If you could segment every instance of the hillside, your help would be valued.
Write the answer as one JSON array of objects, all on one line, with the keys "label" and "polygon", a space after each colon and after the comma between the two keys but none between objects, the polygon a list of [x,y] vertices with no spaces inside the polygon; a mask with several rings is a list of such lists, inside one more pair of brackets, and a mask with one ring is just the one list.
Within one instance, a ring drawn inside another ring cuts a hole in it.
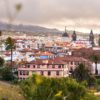
[{"label": "hillside", "polygon": [[7,84],[9,83],[1,82],[0,80],[0,100],[24,100],[23,96],[21,94],[21,89],[20,91],[19,87],[13,85]]},{"label": "hillside", "polygon": [[3,23],[0,22],[0,30],[3,31],[11,31],[24,32],[29,33],[27,32],[34,33],[42,33],[40,32],[45,33],[60,33],[62,32],[58,30],[54,28],[54,29],[47,28],[39,26],[31,25],[25,25],[21,24],[19,25],[15,25]]}]

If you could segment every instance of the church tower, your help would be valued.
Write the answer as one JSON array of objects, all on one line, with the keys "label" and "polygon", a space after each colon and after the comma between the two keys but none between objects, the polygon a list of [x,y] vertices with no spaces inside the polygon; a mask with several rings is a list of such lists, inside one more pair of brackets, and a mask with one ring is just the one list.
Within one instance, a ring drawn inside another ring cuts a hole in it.
[{"label": "church tower", "polygon": [[72,41],[76,41],[77,39],[76,31],[73,31],[72,37]]},{"label": "church tower", "polygon": [[92,29],[89,36],[89,42],[90,42],[93,47],[94,45],[94,35]]},{"label": "church tower", "polygon": [[63,37],[68,37],[68,34],[66,30],[66,25],[65,27],[65,31],[62,36]]}]

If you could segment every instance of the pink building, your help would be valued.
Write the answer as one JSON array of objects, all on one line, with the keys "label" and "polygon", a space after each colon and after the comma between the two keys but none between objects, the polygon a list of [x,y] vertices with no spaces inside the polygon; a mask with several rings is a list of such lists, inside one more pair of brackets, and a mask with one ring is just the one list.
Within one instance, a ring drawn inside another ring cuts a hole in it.
[{"label": "pink building", "polygon": [[37,74],[42,75],[48,77],[52,77],[56,78],[61,77],[67,77],[69,73],[67,65],[63,60],[62,62],[59,58],[58,60],[53,59],[49,59],[41,60],[43,59],[40,59],[27,63],[19,65],[18,70],[18,76],[19,80],[25,79],[33,74]]},{"label": "pink building", "polygon": [[44,59],[40,59],[30,62],[28,62],[24,64],[20,64],[18,68],[18,76],[19,80],[25,79],[32,75],[33,74],[37,74],[42,75],[48,77],[55,77],[53,78],[65,77],[69,76],[71,70],[73,69],[73,70],[77,67],[79,63],[82,63],[86,65],[90,69],[91,64],[92,63],[87,60],[81,57],[78,57],[68,56],[66,57],[59,57],[50,59],[46,59],[42,60]]}]

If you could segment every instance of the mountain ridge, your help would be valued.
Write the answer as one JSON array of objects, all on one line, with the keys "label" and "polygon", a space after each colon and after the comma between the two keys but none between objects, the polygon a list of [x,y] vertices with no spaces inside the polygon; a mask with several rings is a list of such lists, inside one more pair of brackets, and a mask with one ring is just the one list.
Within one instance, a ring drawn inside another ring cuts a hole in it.
[{"label": "mountain ridge", "polygon": [[12,24],[2,23],[0,21],[0,30],[3,31],[13,31],[20,32],[24,32],[29,33],[27,32],[31,33],[35,33],[33,32],[40,33],[42,32],[43,33],[61,33],[61,31],[55,28],[50,29],[52,28],[46,28],[41,26],[29,25],[25,25],[21,24],[17,25]]}]

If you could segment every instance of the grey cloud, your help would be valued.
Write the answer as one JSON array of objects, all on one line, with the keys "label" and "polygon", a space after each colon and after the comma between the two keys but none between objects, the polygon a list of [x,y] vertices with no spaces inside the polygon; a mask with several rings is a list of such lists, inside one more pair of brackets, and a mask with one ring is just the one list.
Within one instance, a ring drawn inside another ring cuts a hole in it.
[{"label": "grey cloud", "polygon": [[[92,27],[97,27],[98,29],[100,22],[100,15],[99,11],[100,7],[100,0],[8,0],[10,5],[11,11],[12,12],[16,11],[13,8],[16,3],[22,3],[23,7],[16,20],[21,21],[30,22],[34,24],[51,24],[55,23],[60,22],[63,20],[75,22],[73,23],[78,24],[77,26],[79,26],[79,25],[85,27],[91,26]],[[5,7],[2,5],[4,5],[3,0],[0,0],[0,16],[1,18],[6,16],[5,10],[6,11]],[[86,23],[88,24],[84,24],[84,20]],[[97,19],[98,21],[98,22],[96,21]],[[92,21],[92,23],[89,22]],[[96,24],[97,23],[99,24]]]}]

